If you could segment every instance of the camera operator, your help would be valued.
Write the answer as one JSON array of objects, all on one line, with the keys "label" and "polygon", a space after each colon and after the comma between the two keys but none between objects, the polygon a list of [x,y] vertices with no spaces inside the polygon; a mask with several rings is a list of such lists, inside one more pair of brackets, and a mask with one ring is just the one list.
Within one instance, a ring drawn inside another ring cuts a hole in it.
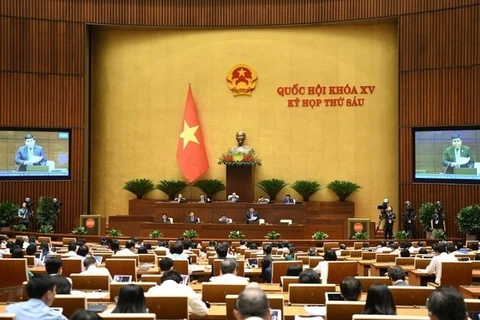
[{"label": "camera operator", "polygon": [[23,202],[22,204],[22,208],[23,208],[23,203],[25,204],[26,213],[24,213],[23,218],[20,220],[22,221],[21,223],[23,224],[28,228],[30,218],[33,217],[34,208],[34,204],[30,197],[26,197]]},{"label": "camera operator", "polygon": [[408,233],[410,238],[417,238],[415,226],[415,222],[416,216],[415,211],[412,206],[410,201],[405,201],[405,212],[402,214],[403,230]]},{"label": "camera operator", "polygon": [[54,226],[53,226],[56,231],[56,226],[58,223],[61,207],[62,205],[63,207],[63,203],[59,202],[59,200],[55,197],[51,200],[53,201],[53,205],[55,209],[55,222]]},{"label": "camera operator", "polygon": [[446,232],[445,217],[444,209],[442,204],[440,201],[436,201],[435,206],[435,211],[431,218],[431,224],[432,232],[431,236],[432,240],[434,238],[436,233],[441,232]]},{"label": "camera operator", "polygon": [[384,225],[385,219],[387,215],[386,209],[388,208],[389,200],[386,198],[384,198],[382,204],[377,206],[377,209],[380,210],[379,219],[376,230],[377,233],[378,231],[382,225],[383,224],[384,230],[386,226]]}]

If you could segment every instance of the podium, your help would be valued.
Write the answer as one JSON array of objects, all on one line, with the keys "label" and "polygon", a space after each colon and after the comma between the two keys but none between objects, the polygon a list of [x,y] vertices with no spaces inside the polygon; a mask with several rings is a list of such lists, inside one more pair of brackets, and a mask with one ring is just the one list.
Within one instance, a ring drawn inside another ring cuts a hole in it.
[{"label": "podium", "polygon": [[226,191],[228,196],[234,192],[239,195],[240,201],[249,202],[254,202],[254,165],[226,165]]},{"label": "podium", "polygon": [[80,226],[84,226],[86,230],[88,235],[101,235],[101,216],[99,215],[81,215],[80,218]]},{"label": "podium", "polygon": [[351,239],[353,235],[357,232],[368,232],[370,238],[374,240],[374,236],[371,234],[370,225],[370,219],[358,218],[348,218],[347,229],[348,227],[348,238]]}]

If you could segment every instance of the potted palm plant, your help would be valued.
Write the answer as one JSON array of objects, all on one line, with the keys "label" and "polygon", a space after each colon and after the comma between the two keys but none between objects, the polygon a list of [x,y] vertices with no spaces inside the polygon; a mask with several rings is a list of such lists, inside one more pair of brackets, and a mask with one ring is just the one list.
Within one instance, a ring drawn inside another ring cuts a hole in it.
[{"label": "potted palm plant", "polygon": [[403,230],[401,230],[397,231],[394,235],[394,238],[398,240],[400,240],[407,239],[409,235],[409,233]]},{"label": "potted palm plant", "polygon": [[293,189],[302,196],[304,201],[309,201],[309,198],[318,191],[321,190],[321,186],[318,182],[311,180],[296,180],[298,181],[294,181],[291,185],[292,189]]},{"label": "potted palm plant", "polygon": [[53,231],[53,226],[55,224],[57,217],[58,209],[55,203],[51,197],[41,196],[39,202],[37,209],[37,222],[39,226],[39,231],[43,233],[48,233]]},{"label": "potted palm plant", "polygon": [[272,240],[279,239],[281,236],[281,234],[275,231],[272,231],[268,232],[266,236],[263,236],[267,239]]},{"label": "potted palm plant", "polygon": [[187,183],[185,181],[179,180],[162,180],[154,187],[159,190],[165,193],[171,201],[175,199],[176,195],[183,189],[187,187]]},{"label": "potted palm plant", "polygon": [[0,203],[0,228],[6,227],[10,227],[18,215],[19,206],[13,202],[7,201],[5,202]]},{"label": "potted palm plant", "polygon": [[422,228],[426,233],[426,238],[429,239],[432,231],[431,226],[431,222],[432,216],[435,212],[435,204],[432,202],[424,202],[426,203],[421,203],[418,211],[419,213],[419,221]]},{"label": "potted palm plant", "polygon": [[265,180],[258,181],[257,186],[269,196],[270,200],[275,201],[277,195],[280,191],[283,188],[287,185],[284,180],[278,179],[265,179]]},{"label": "potted palm plant", "polygon": [[194,184],[193,186],[198,188],[205,194],[207,198],[213,199],[213,195],[217,193],[226,189],[225,185],[222,181],[215,179],[206,179],[202,180],[197,180]]},{"label": "potted palm plant", "polygon": [[153,230],[155,231],[152,231],[149,235],[150,238],[155,239],[161,238],[163,237],[163,233],[162,232],[158,230]]},{"label": "potted palm plant", "polygon": [[137,198],[138,199],[142,199],[144,195],[148,193],[149,192],[154,190],[154,184],[152,180],[146,179],[136,179],[128,181],[127,181],[123,187],[123,189],[128,191],[134,194]]},{"label": "potted palm plant", "polygon": [[185,230],[183,234],[183,237],[187,239],[193,239],[198,237],[198,232],[196,230],[192,229],[188,230]]},{"label": "potted palm plant", "polygon": [[245,236],[242,231],[230,231],[229,235],[229,239],[241,239],[245,238]]},{"label": "potted palm plant", "polygon": [[480,205],[477,204],[473,205],[467,206],[459,210],[456,216],[455,222],[457,225],[459,230],[464,233],[471,238],[476,239],[480,232]]},{"label": "potted palm plant", "polygon": [[339,201],[344,201],[353,193],[361,189],[361,186],[353,182],[347,181],[346,181],[335,180],[330,182],[327,186],[327,188],[336,194],[339,199]]},{"label": "potted palm plant", "polygon": [[84,226],[79,226],[74,228],[73,227],[72,234],[77,235],[84,235],[88,233],[88,232]]}]

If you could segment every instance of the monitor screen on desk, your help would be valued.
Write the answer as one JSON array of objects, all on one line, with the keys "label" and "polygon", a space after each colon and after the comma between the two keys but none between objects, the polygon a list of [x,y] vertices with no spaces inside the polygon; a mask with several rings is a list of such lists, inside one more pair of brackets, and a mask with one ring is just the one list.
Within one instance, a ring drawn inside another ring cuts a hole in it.
[{"label": "monitor screen on desk", "polygon": [[22,128],[0,127],[0,179],[10,180],[55,179],[65,180],[70,178],[70,142],[71,130],[63,128]]},{"label": "monitor screen on desk", "polygon": [[413,129],[414,161],[413,181],[418,182],[447,183],[480,183],[480,126],[474,127],[421,127]]}]

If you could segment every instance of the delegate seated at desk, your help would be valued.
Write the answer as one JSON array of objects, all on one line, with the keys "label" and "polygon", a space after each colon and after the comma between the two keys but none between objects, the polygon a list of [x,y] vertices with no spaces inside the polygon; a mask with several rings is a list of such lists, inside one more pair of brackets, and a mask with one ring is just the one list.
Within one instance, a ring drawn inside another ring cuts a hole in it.
[{"label": "delegate seated at desk", "polygon": [[186,197],[185,199],[181,193],[180,192],[176,198],[175,198],[173,202],[182,203],[183,203],[187,202]]},{"label": "delegate seated at desk", "polygon": [[[446,168],[444,173],[449,174],[454,174],[454,168],[474,168],[474,163],[470,148],[467,146],[463,146],[461,136],[456,133],[451,136],[452,141],[452,145],[446,148],[443,156],[442,165]],[[468,162],[462,164],[462,160],[468,160]]]},{"label": "delegate seated at desk", "polygon": [[18,148],[15,158],[15,163],[20,166],[36,165],[45,166],[47,161],[45,153],[43,147],[36,145],[36,140],[35,136],[31,134],[27,134],[25,137],[25,145]]},{"label": "delegate seated at desk", "polygon": [[227,200],[229,202],[238,202],[240,200],[238,195],[234,192],[233,191],[231,195],[228,195]]},{"label": "delegate seated at desk", "polygon": [[294,204],[296,203],[295,199],[294,199],[289,195],[291,194],[287,194],[283,201],[284,204]]},{"label": "delegate seated at desk", "polygon": [[200,222],[200,219],[196,217],[194,212],[192,210],[190,213],[189,211],[189,215],[186,221],[188,223],[196,223]]},{"label": "delegate seated at desk", "polygon": [[435,255],[426,269],[418,269],[419,272],[424,272],[430,274],[435,274],[435,283],[440,284],[442,272],[442,262],[453,262],[459,260],[454,256],[447,254],[445,244],[440,243],[433,246],[433,248]]},{"label": "delegate seated at desk", "polygon": [[257,213],[253,207],[250,207],[248,211],[246,212],[245,217],[245,221],[247,224],[254,223],[258,223],[259,221],[259,216],[258,211]]}]

